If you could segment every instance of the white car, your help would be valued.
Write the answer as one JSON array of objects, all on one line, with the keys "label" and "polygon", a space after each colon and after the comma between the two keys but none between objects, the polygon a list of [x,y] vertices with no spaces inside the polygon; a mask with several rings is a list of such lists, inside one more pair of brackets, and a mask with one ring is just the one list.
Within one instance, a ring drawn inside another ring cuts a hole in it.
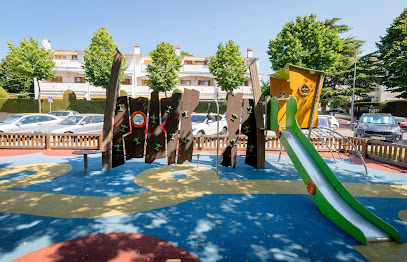
[{"label": "white car", "polygon": [[[327,124],[329,129],[336,130],[338,127],[339,129],[339,123],[335,117],[336,116],[323,115],[319,115],[318,118],[323,118],[327,119]],[[323,120],[321,121],[326,121],[324,120]],[[317,124],[320,125],[320,124],[321,123]],[[325,127],[326,126],[322,125],[323,126]]]},{"label": "white car", "polygon": [[53,111],[48,113],[48,114],[61,117],[66,117],[79,114],[78,112],[70,110],[65,111],[61,110],[56,110],[58,111]]},{"label": "white car", "polygon": [[83,133],[87,133],[85,134],[94,133],[102,133],[104,120],[104,114],[79,114],[77,115],[71,116],[57,123],[41,128],[34,130],[34,133],[55,133],[59,134],[66,133],[76,133],[74,134]]},{"label": "white car", "polygon": [[[201,135],[199,134],[212,135],[217,134],[217,119],[218,115],[216,114],[192,114],[191,117],[192,126],[192,130],[194,135]],[[227,124],[226,117],[221,115],[219,115],[219,133],[223,135],[227,135]]]},{"label": "white car", "polygon": [[39,129],[43,128],[49,124],[60,122],[63,119],[61,118],[47,114],[34,113],[30,114],[17,114],[9,117],[0,121],[0,133],[32,133],[35,129]]}]

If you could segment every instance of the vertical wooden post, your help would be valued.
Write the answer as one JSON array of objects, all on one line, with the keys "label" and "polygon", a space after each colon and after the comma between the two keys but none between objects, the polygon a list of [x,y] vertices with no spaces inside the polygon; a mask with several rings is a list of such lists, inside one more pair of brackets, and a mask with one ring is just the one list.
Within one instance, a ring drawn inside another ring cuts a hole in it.
[{"label": "vertical wooden post", "polygon": [[47,150],[51,149],[51,143],[50,139],[51,141],[51,136],[50,134],[46,134],[45,141],[46,142],[45,145]]},{"label": "vertical wooden post", "polygon": [[117,95],[117,91],[119,84],[119,78],[120,72],[123,56],[117,48],[114,57],[109,82],[106,91],[106,102],[104,114],[104,119],[102,145],[102,150],[104,151],[102,155],[102,171],[108,171],[112,169],[111,151],[112,143],[112,123],[113,115],[115,108],[115,104]]},{"label": "vertical wooden post", "polygon": [[265,144],[264,125],[264,121],[263,117],[264,111],[264,106],[260,103],[261,93],[261,88],[258,71],[257,64],[255,58],[249,66],[250,75],[252,86],[254,102],[254,106],[256,122],[257,130],[257,168],[265,168]]}]

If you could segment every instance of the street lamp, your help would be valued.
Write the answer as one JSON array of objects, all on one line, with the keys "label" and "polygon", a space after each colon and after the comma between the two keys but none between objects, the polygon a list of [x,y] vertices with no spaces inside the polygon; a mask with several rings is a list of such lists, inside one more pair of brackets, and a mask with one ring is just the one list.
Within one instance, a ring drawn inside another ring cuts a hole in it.
[{"label": "street lamp", "polygon": [[354,128],[353,122],[354,120],[354,102],[355,90],[355,86],[356,70],[356,65],[357,47],[355,50],[354,67],[354,72],[353,87],[352,94],[351,111],[351,129],[353,132]]}]

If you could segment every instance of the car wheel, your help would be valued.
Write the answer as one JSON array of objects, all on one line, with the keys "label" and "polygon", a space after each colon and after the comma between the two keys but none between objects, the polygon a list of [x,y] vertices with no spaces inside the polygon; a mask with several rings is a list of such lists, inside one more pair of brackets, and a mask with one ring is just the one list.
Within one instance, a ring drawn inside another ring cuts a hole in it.
[{"label": "car wheel", "polygon": [[203,135],[206,133],[202,130],[201,130],[197,132],[197,135]]},{"label": "car wheel", "polygon": [[222,135],[227,135],[227,127],[223,127],[222,131],[221,132]]},{"label": "car wheel", "polygon": [[407,127],[401,127],[401,128],[404,134],[405,133],[407,132]]}]

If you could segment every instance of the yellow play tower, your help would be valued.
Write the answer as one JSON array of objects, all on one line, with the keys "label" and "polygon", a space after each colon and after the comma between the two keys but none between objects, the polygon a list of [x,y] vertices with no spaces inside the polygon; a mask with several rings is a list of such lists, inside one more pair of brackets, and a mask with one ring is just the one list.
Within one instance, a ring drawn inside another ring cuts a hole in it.
[{"label": "yellow play tower", "polygon": [[[318,123],[318,119],[317,108],[325,74],[321,71],[314,70],[289,64],[284,68],[271,75],[270,76],[270,94],[279,98],[288,98],[290,95],[295,96],[298,102],[298,110],[296,116],[297,122],[301,128],[309,128],[311,125],[311,119],[313,119],[313,123],[312,127],[316,127]],[[280,109],[278,113],[278,119],[280,126],[286,126],[286,100],[280,100]]]}]

